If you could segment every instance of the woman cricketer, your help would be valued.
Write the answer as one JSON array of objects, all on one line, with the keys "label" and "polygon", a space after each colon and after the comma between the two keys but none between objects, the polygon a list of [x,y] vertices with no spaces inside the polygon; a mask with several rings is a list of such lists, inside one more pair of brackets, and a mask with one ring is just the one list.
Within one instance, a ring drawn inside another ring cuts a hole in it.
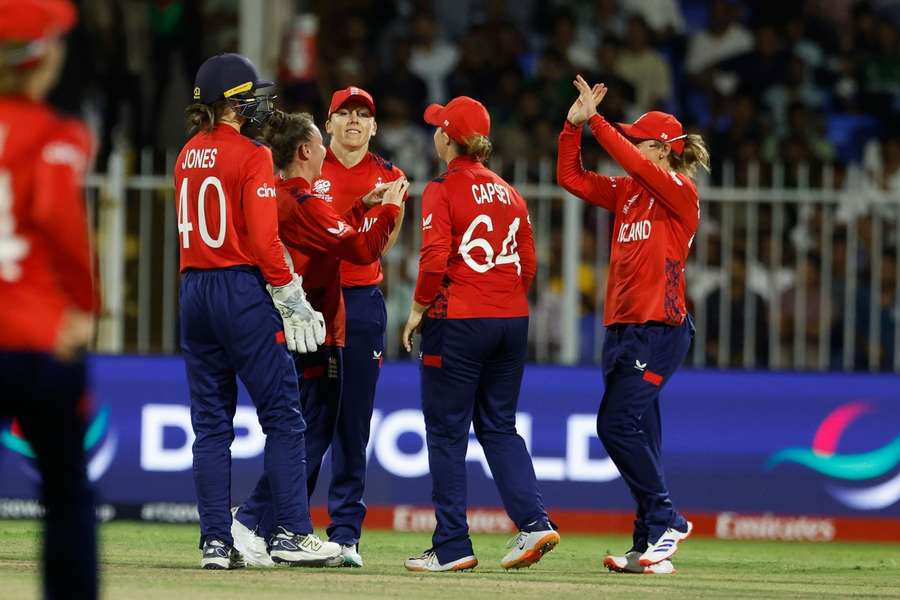
[{"label": "woman cricketer", "polygon": [[[700,135],[685,135],[679,121],[669,114],[654,111],[644,114],[632,124],[611,124],[595,111],[608,90],[602,83],[591,88],[580,75],[574,82],[580,96],[574,101],[559,139],[557,180],[568,192],[614,213],[614,225],[604,318],[607,331],[603,352],[604,395],[598,412],[597,428],[600,439],[625,480],[637,504],[632,548],[623,556],[607,556],[603,564],[613,571],[660,573],[675,572],[670,559],[681,541],[690,535],[692,526],[674,507],[665,483],[661,455],[660,391],[685,359],[694,332],[685,304],[685,266],[700,217],[699,193],[692,178],[699,167],[709,169],[709,154]],[[584,169],[580,157],[581,131],[586,121],[597,141],[628,175],[621,177],[602,176]]]},{"label": "woman cricketer", "polygon": [[482,103],[465,96],[452,99],[446,106],[434,104],[425,109],[425,121],[435,127],[434,145],[439,158],[449,166],[446,172],[429,183],[423,192],[422,242],[419,271],[412,309],[403,334],[404,345],[410,351],[413,332],[422,327],[421,364],[422,402],[437,524],[430,549],[406,561],[407,570],[435,572],[471,569],[477,565],[466,521],[466,457],[470,424],[482,446],[507,513],[520,531],[500,565],[507,569],[531,566],[560,541],[543,505],[530,456],[514,424],[527,347],[528,313],[527,293],[536,270],[533,236],[526,203],[515,189],[483,164],[490,154],[490,118]]}]

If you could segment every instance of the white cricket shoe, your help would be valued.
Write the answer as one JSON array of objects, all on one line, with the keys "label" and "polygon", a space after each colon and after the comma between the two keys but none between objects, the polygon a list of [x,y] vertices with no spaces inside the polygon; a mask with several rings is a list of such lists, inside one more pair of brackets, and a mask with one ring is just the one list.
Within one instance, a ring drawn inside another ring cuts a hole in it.
[{"label": "white cricket shoe", "polygon": [[357,544],[341,544],[341,553],[337,556],[326,561],[325,567],[348,567],[359,568],[363,567],[363,559],[359,553]]},{"label": "white cricket shoe", "polygon": [[267,568],[274,567],[274,563],[269,555],[267,545],[264,539],[248,528],[236,518],[239,507],[234,507],[232,510],[232,522],[231,531],[234,542],[234,547],[240,552],[248,566]]},{"label": "white cricket shoe", "polygon": [[659,539],[655,543],[650,545],[640,558],[640,564],[644,566],[649,566],[668,559],[677,552],[679,542],[689,538],[693,528],[692,522],[687,521],[687,532],[681,532],[672,528],[667,529]]},{"label": "white cricket shoe", "polygon": [[673,563],[669,560],[664,560],[658,563],[644,567],[640,563],[641,552],[637,551],[629,551],[623,556],[609,555],[605,557],[603,563],[606,568],[614,572],[640,574],[671,574],[676,572]]},{"label": "white cricket shoe", "polygon": [[322,541],[318,536],[313,533],[303,535],[293,533],[279,526],[271,537],[269,543],[269,554],[275,564],[286,564],[290,566],[313,567],[324,567],[327,561],[341,554],[341,546],[335,543]]},{"label": "white cricket shoe", "polygon": [[505,569],[515,569],[529,567],[540,560],[544,554],[552,550],[560,541],[560,536],[554,529],[532,532],[521,531],[508,545],[511,549],[501,561],[501,566]]},{"label": "white cricket shoe", "polygon": [[421,556],[408,558],[405,562],[405,568],[410,571],[419,572],[439,572],[460,571],[474,569],[478,563],[477,558],[473,555],[463,557],[445,564],[439,563],[434,550],[429,548]]}]

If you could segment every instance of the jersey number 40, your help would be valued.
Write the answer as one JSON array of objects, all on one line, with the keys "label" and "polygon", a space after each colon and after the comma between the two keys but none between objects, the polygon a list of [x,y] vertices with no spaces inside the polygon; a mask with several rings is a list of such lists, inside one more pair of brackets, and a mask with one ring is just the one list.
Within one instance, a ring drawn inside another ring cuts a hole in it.
[{"label": "jersey number 40", "polygon": [[[208,176],[202,182],[199,188],[197,199],[197,218],[201,240],[208,246],[212,248],[219,248],[224,244],[226,232],[226,222],[227,214],[225,193],[221,182],[216,176]],[[190,233],[195,228],[190,220],[189,199],[189,178],[184,178],[180,187],[178,207],[178,231],[181,236],[181,243],[183,248],[190,248]],[[209,234],[206,218],[205,195],[210,186],[214,189],[218,198],[219,220],[219,228],[215,239]]]},{"label": "jersey number 40", "polygon": [[[518,275],[521,275],[521,265],[517,247],[516,235],[521,223],[520,218],[516,217],[509,226],[508,234],[502,243],[500,254],[495,257],[495,252],[488,240],[481,238],[474,238],[475,230],[479,225],[484,224],[488,233],[493,232],[493,223],[490,216],[481,213],[470,224],[462,237],[459,248],[459,252],[466,264],[478,273],[485,273],[496,266],[506,264],[515,264]],[[478,262],[470,253],[477,248],[481,249],[484,253],[484,262]]]}]

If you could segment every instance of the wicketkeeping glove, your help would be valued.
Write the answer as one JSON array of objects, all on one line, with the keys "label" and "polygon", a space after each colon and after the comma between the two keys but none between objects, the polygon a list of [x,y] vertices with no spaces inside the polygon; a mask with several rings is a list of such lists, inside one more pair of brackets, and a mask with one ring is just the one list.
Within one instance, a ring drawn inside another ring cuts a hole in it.
[{"label": "wicketkeeping glove", "polygon": [[314,352],[325,342],[325,323],[323,315],[319,312],[314,310],[307,300],[302,285],[302,278],[295,273],[291,282],[278,288],[267,284],[267,288],[272,298],[275,306],[281,315],[283,320],[286,341],[288,349],[300,353],[309,353]]}]

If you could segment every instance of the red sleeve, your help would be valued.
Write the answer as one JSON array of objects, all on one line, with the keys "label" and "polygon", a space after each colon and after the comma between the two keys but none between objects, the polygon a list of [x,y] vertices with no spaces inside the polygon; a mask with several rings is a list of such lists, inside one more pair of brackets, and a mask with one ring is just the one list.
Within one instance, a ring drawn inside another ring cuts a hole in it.
[{"label": "red sleeve", "polygon": [[360,199],[353,204],[350,209],[345,212],[342,217],[350,226],[357,228],[361,226],[366,215],[370,208]]},{"label": "red sleeve", "polygon": [[307,196],[301,201],[294,200],[289,211],[282,210],[281,223],[281,230],[284,241],[291,247],[308,254],[327,252],[352,264],[367,265],[378,259],[387,243],[392,229],[399,212],[399,207],[392,205],[377,206],[370,214],[376,219],[374,224],[369,230],[364,232],[349,224],[333,210],[329,204],[316,197]]},{"label": "red sleeve", "polygon": [[448,201],[444,186],[432,181],[424,190],[422,198],[422,243],[420,254],[419,271],[414,298],[417,303],[427,306],[433,302],[443,282],[451,250],[452,231]]},{"label": "red sleeve", "polygon": [[292,275],[284,257],[283,247],[278,232],[278,214],[275,193],[274,169],[270,151],[267,147],[259,146],[253,152],[244,165],[244,172],[241,203],[244,216],[247,224],[250,249],[266,281],[275,286],[285,285],[291,281]]},{"label": "red sleeve", "polygon": [[[520,257],[521,271],[521,275],[526,293],[528,292],[535,276],[537,267],[536,256],[533,233],[530,217],[526,211],[525,221],[520,228],[518,237],[518,252]],[[523,205],[526,203],[522,199]]]},{"label": "red sleeve", "polygon": [[43,147],[35,169],[35,190],[32,216],[36,225],[43,231],[44,237],[52,247],[51,259],[62,289],[67,293],[72,304],[81,310],[88,312],[97,312],[99,301],[94,281],[93,261],[82,186],[84,174],[91,159],[91,136],[82,125],[72,122],[65,125]]},{"label": "red sleeve", "polygon": [[698,219],[698,196],[695,188],[689,180],[683,180],[673,171],[663,169],[644,157],[634,144],[633,144],[600,115],[596,115],[590,119],[590,125],[593,135],[601,145],[620,166],[678,218],[696,226]]},{"label": "red sleeve", "polygon": [[565,190],[582,199],[611,211],[615,211],[615,178],[600,175],[584,169],[581,158],[581,147],[582,127],[576,126],[567,121],[558,139],[557,181]]}]

